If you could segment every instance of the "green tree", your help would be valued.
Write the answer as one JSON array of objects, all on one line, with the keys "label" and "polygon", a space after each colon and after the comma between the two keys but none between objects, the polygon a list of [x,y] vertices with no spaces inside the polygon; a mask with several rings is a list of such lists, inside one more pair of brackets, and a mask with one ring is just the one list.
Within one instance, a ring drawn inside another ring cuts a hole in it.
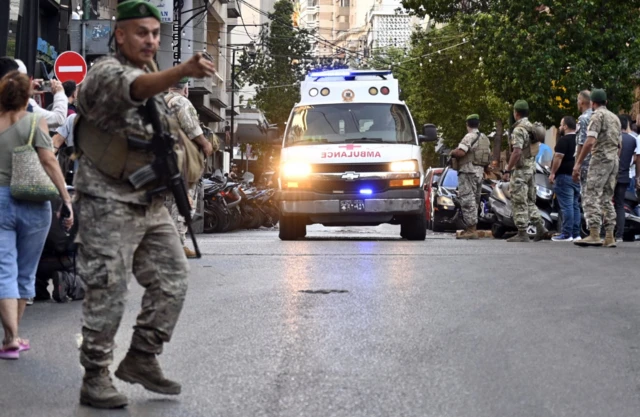
[{"label": "green tree", "polygon": [[274,12],[269,14],[270,23],[268,31],[263,32],[261,42],[262,47],[253,57],[246,54],[241,55],[239,67],[242,71],[241,77],[243,81],[256,86],[255,102],[270,122],[275,123],[282,129],[294,104],[300,99],[299,84],[306,72],[305,66],[310,57],[309,31],[296,28],[292,25],[293,4],[287,0],[280,0],[274,4]]},{"label": "green tree", "polygon": [[[511,103],[520,98],[529,100],[532,118],[550,124],[557,124],[563,115],[576,112],[575,103],[577,94],[581,89],[606,88],[610,101],[610,108],[614,110],[630,109],[633,102],[639,64],[637,58],[640,54],[640,1],[612,2],[593,0],[577,0],[573,1],[549,0],[542,3],[524,1],[518,2],[495,1],[489,2],[447,2],[443,0],[405,0],[405,4],[417,15],[427,10],[439,21],[455,24],[459,22],[473,32],[472,42],[477,52],[483,59],[485,75],[492,88],[501,100]],[[447,7],[447,3],[455,3],[459,7]],[[466,10],[459,6],[464,3],[468,5]]]}]

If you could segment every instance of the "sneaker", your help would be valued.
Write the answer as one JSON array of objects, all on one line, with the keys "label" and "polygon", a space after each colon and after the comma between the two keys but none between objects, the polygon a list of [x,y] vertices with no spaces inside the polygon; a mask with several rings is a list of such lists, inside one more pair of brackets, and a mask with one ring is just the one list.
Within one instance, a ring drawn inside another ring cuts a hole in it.
[{"label": "sneaker", "polygon": [[561,234],[553,237],[552,236],[552,241],[557,242],[571,242],[574,240],[573,237],[570,236],[565,234]]},{"label": "sneaker", "polygon": [[580,236],[576,236],[578,237],[573,237],[573,241],[575,242],[583,240],[582,239],[582,237]]},{"label": "sneaker", "polygon": [[25,305],[30,306],[34,304],[34,298],[28,298]]}]

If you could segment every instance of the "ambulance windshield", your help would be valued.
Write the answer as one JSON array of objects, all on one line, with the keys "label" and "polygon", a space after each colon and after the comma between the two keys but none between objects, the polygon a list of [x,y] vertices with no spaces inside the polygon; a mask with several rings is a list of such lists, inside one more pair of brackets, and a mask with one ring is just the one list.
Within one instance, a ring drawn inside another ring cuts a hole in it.
[{"label": "ambulance windshield", "polygon": [[309,106],[300,106],[294,109],[287,128],[285,146],[343,143],[376,143],[417,144],[412,124],[405,106],[396,104],[372,103],[340,103]]}]

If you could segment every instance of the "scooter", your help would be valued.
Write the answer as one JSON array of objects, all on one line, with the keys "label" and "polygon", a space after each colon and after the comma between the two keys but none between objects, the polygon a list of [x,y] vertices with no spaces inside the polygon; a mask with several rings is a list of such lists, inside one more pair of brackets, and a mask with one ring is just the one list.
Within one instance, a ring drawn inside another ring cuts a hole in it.
[{"label": "scooter", "polygon": [[[510,183],[506,182],[498,182],[494,188],[489,198],[489,202],[491,210],[495,216],[495,221],[492,225],[492,233],[495,238],[501,238],[508,232],[517,230],[513,217],[512,205],[510,189]],[[559,217],[554,197],[554,193],[548,178],[548,171],[537,163],[535,176],[536,192],[536,204],[540,212],[541,217],[547,230],[551,230],[557,222]],[[532,224],[528,224],[527,231],[530,237],[535,236],[537,228]]]},{"label": "scooter", "polygon": [[623,236],[623,241],[630,242],[635,241],[635,237],[640,234],[640,216],[637,215],[639,205],[638,198],[636,193],[628,190],[626,193],[624,206],[625,212],[625,224]]}]

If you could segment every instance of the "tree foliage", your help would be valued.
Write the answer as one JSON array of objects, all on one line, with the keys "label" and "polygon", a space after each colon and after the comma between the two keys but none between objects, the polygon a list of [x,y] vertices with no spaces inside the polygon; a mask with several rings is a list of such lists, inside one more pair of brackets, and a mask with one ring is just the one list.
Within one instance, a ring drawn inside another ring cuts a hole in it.
[{"label": "tree foliage", "polygon": [[577,93],[582,89],[603,88],[607,91],[612,110],[630,109],[634,99],[634,89],[637,84],[636,74],[640,65],[637,59],[640,54],[640,1],[610,2],[599,0],[550,0],[543,3],[526,1],[516,2],[499,1],[479,2],[463,11],[460,6],[463,2],[449,2],[442,0],[409,0],[404,3],[417,14],[427,10],[439,21],[470,28],[473,33],[473,46],[483,59],[484,75],[500,100],[512,103],[521,98],[529,101],[532,118],[549,124],[558,122],[563,115],[576,113],[575,104]]},{"label": "tree foliage", "polygon": [[308,57],[311,47],[308,40],[309,32],[303,29],[294,28],[292,24],[293,4],[286,0],[280,0],[274,4],[274,12],[269,14],[270,24],[268,30],[262,33],[261,48],[255,55],[243,54],[239,61],[243,81],[256,86],[255,102],[270,122],[275,123],[282,128],[288,117],[292,107],[300,99],[299,88],[299,82],[303,79],[306,72],[305,61]]}]

